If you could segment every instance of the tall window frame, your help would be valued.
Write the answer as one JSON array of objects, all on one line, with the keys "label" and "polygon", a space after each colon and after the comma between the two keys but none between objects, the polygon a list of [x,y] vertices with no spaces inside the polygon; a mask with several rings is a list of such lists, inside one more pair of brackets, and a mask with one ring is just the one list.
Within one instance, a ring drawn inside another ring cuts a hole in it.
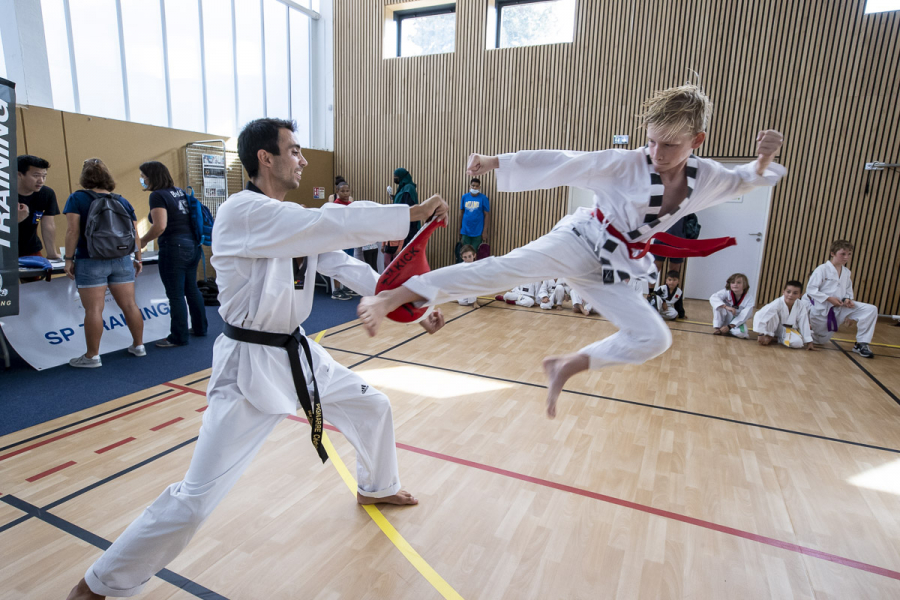
[{"label": "tall window frame", "polygon": [[420,8],[416,9],[400,10],[394,11],[393,18],[396,28],[396,58],[403,58],[402,49],[402,29],[403,21],[415,18],[453,14],[455,18],[456,8],[456,3],[448,3],[439,5]]}]

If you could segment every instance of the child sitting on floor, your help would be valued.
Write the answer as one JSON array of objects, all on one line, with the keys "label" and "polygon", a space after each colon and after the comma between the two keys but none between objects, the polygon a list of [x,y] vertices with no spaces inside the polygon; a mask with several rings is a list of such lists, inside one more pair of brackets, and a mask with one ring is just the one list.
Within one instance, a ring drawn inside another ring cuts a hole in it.
[{"label": "child sitting on floor", "polygon": [[683,306],[683,292],[679,286],[680,280],[680,273],[676,270],[671,270],[666,274],[665,283],[656,288],[653,293],[649,295],[648,300],[652,306],[654,306],[665,320],[674,320],[677,318],[685,318],[685,314]]},{"label": "child sitting on floor", "polygon": [[714,312],[713,320],[714,334],[719,335],[730,334],[743,339],[749,339],[746,323],[749,319],[754,307],[754,298],[749,292],[749,282],[745,274],[735,273],[728,278],[724,289],[716,292],[709,298]]},{"label": "child sitting on floor", "polygon": [[[471,263],[475,261],[476,255],[476,251],[471,245],[465,244],[460,248],[460,257],[464,263]],[[477,304],[477,297],[458,298],[458,303],[463,306],[470,306],[474,305],[476,308],[480,305]]]},{"label": "child sitting on floor", "polygon": [[783,292],[783,296],[764,306],[754,317],[753,328],[758,334],[758,343],[765,346],[775,342],[791,348],[801,348],[806,347],[808,351],[815,350],[809,322],[809,302],[800,299],[802,292],[802,283],[796,280],[792,280],[787,282]]}]

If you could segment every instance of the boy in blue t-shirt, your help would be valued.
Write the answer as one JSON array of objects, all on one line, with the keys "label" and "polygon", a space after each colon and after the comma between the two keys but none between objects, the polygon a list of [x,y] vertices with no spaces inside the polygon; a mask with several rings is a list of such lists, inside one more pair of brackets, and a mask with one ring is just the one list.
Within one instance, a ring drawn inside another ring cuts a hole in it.
[{"label": "boy in blue t-shirt", "polygon": [[462,196],[460,205],[461,227],[460,232],[462,245],[471,245],[476,251],[482,243],[488,243],[488,234],[490,227],[490,206],[489,199],[480,192],[480,180],[474,177],[470,182],[470,191]]}]

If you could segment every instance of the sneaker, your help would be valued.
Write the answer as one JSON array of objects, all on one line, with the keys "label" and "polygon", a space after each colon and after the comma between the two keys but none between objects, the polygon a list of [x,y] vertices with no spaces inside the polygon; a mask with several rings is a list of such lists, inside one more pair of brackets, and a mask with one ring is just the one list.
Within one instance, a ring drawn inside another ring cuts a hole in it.
[{"label": "sneaker", "polygon": [[873,358],[874,355],[869,348],[868,343],[856,343],[851,351],[858,354],[864,358]]},{"label": "sneaker", "polygon": [[97,368],[103,366],[99,355],[90,358],[85,355],[82,355],[69,361],[70,366],[78,368]]},{"label": "sneaker", "polygon": [[142,344],[140,345],[132,345],[127,348],[127,351],[131,354],[138,357],[142,357],[146,356],[145,346]]},{"label": "sneaker", "polygon": [[179,345],[173,343],[167,339],[162,339],[164,340],[157,341],[155,344],[156,347],[163,348],[169,348],[178,347]]},{"label": "sneaker", "polygon": [[334,291],[331,297],[332,299],[344,301],[351,299],[351,296],[341,289]]},{"label": "sneaker", "polygon": [[743,339],[748,339],[749,337],[746,326],[742,324],[742,325],[736,327],[732,327],[730,330],[731,335]]},{"label": "sneaker", "polygon": [[350,297],[359,297],[360,295],[355,291],[351,289],[347,288],[346,287],[343,291]]}]

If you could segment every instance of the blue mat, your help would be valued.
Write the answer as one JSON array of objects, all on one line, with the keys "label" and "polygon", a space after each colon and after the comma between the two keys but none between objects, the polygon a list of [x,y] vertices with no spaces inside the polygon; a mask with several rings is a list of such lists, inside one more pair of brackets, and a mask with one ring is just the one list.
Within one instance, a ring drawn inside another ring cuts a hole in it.
[{"label": "blue mat", "polygon": [[[154,347],[155,340],[145,340],[148,356],[140,358],[132,356],[124,350],[102,355],[103,366],[98,369],[76,369],[67,365],[36,372],[10,349],[12,361],[11,368],[5,371],[0,370],[0,436],[66,415],[206,369],[211,366],[213,344],[221,332],[223,322],[217,311],[219,307],[207,307],[210,335],[201,338],[192,337],[189,346],[163,349]],[[334,300],[322,290],[318,289],[310,316],[303,324],[305,331],[312,334],[356,319],[357,297],[350,301]]]}]

